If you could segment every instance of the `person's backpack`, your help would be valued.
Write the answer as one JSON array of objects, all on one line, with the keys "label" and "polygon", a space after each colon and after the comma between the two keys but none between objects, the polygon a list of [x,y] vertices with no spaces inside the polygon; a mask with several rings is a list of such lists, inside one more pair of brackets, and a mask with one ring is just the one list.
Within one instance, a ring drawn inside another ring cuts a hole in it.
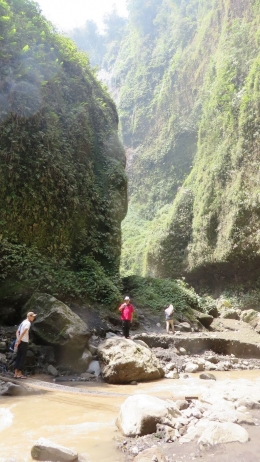
[{"label": "person's backpack", "polygon": [[[9,350],[13,352],[14,352],[15,342],[16,344],[17,338],[15,338],[11,343],[9,347]],[[20,335],[20,329],[22,322],[18,327],[17,332],[18,330],[18,335]]]}]

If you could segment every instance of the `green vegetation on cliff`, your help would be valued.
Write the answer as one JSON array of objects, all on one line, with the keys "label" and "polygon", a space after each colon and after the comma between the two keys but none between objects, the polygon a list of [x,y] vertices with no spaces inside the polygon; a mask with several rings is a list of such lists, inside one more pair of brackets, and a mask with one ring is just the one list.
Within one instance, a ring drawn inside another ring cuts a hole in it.
[{"label": "green vegetation on cliff", "polygon": [[115,106],[108,94],[91,72],[87,56],[79,51],[71,40],[56,34],[51,25],[42,17],[36,4],[27,0],[0,0],[0,242],[0,293],[2,297],[15,297],[24,291],[47,290],[59,296],[72,295],[108,302],[117,301],[119,294],[117,287],[121,240],[120,225],[126,211],[126,177],[124,172],[125,160],[124,151],[117,135],[118,118]]},{"label": "green vegetation on cliff", "polygon": [[[260,66],[259,41],[260,0],[211,0],[128,0],[129,22],[120,41],[117,55],[103,61],[102,65],[109,74],[110,89],[117,98],[122,138],[126,147],[129,181],[129,212],[123,223],[122,275],[136,274],[175,278],[185,275],[194,281],[214,282],[228,279],[244,282],[259,277],[260,234],[259,143],[260,102],[259,81]],[[114,63],[110,68],[106,62]]]}]

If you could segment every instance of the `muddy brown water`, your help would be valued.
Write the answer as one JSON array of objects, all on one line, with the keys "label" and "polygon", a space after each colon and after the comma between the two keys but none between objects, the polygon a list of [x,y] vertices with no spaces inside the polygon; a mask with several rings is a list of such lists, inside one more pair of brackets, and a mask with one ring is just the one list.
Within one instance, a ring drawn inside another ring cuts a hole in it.
[{"label": "muddy brown water", "polygon": [[[117,450],[117,441],[122,438],[115,425],[115,421],[121,405],[129,395],[146,393],[165,399],[179,399],[188,396],[199,396],[205,389],[212,386],[212,381],[201,381],[195,373],[190,379],[170,380],[164,379],[159,381],[139,384],[138,386],[122,385],[111,385],[95,383],[73,383],[71,388],[67,387],[52,389],[50,384],[46,383],[42,394],[24,397],[0,397],[0,462],[32,462],[30,455],[31,448],[38,438],[43,437],[57,443],[76,450],[80,455],[82,461],[93,462],[124,462],[125,456]],[[218,380],[245,380],[260,383],[260,370],[248,370],[246,371],[214,372]]]}]

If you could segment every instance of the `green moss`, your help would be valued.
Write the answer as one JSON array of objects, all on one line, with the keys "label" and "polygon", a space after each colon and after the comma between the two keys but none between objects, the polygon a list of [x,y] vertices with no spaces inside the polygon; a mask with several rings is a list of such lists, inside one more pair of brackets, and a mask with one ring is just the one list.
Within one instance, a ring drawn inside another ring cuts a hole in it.
[{"label": "green moss", "polygon": [[[38,256],[44,268],[48,265],[50,273],[55,273],[59,280],[56,286],[62,288],[62,274],[67,274],[65,280],[72,278],[67,287],[73,291],[73,271],[84,281],[82,261],[89,257],[106,278],[118,279],[121,238],[120,224],[126,212],[126,178],[124,170],[125,156],[117,135],[118,120],[115,106],[107,92],[95,78],[90,68],[87,55],[79,52],[72,41],[55,33],[51,25],[41,16],[37,5],[27,0],[13,0],[7,4],[0,1],[1,41],[0,68],[0,234],[2,255],[8,250],[8,262],[2,256],[1,265],[6,281],[13,276],[19,266],[21,280],[28,281],[28,275],[37,265],[37,271],[41,274],[41,266],[35,263]],[[19,249],[24,249],[26,264],[17,266],[15,260]],[[84,292],[88,284],[86,280],[81,289],[76,282],[74,293]],[[88,287],[89,295],[96,298],[95,289]],[[58,277],[58,266],[62,271]],[[32,280],[30,286],[35,287]]]}]

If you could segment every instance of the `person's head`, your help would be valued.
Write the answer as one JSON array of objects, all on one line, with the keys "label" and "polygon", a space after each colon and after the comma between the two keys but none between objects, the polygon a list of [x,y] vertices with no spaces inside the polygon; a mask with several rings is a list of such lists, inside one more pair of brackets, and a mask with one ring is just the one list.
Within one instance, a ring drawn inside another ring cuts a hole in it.
[{"label": "person's head", "polygon": [[124,299],[125,303],[129,304],[130,303],[130,299],[129,296],[126,296]]},{"label": "person's head", "polygon": [[34,321],[34,320],[37,315],[38,314],[36,314],[33,312],[28,312],[27,314],[27,318],[30,322]]}]

